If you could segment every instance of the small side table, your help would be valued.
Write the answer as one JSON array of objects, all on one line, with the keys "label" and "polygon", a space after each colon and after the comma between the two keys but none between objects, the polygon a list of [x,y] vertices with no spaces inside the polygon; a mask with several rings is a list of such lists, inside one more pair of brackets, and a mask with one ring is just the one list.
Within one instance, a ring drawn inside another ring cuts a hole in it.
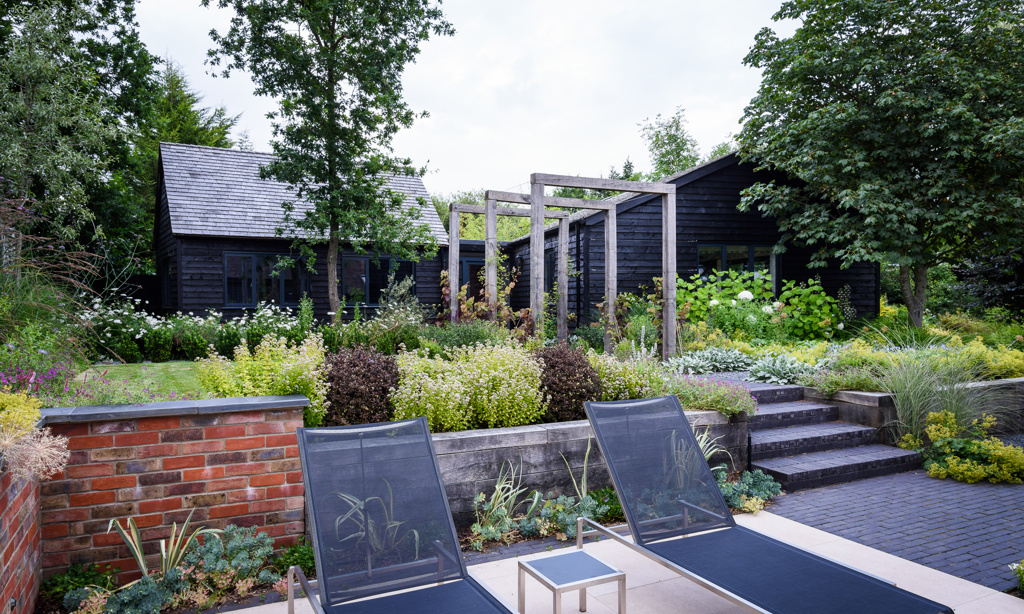
[{"label": "small side table", "polygon": [[553,614],[561,614],[562,593],[575,590],[579,591],[579,611],[586,612],[586,588],[592,586],[614,581],[618,581],[618,614],[626,614],[626,596],[625,573],[608,565],[580,549],[569,553],[528,561],[518,561],[518,609],[520,614],[525,614],[525,575],[529,574],[553,592]]}]

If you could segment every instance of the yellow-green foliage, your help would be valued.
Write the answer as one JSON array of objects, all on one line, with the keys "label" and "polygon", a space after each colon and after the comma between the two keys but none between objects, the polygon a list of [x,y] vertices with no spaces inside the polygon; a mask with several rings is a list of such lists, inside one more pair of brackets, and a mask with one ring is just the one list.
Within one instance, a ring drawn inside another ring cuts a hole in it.
[{"label": "yellow-green foliage", "polygon": [[[950,478],[969,483],[973,483],[986,479],[993,483],[1004,482],[1019,484],[1024,482],[1024,449],[1007,445],[993,437],[978,439],[996,424],[995,417],[985,415],[981,421],[976,419],[966,428],[960,426],[953,412],[932,412],[927,418],[926,434],[932,445],[924,450],[926,461],[924,465],[930,476],[938,478]],[[905,437],[900,446],[911,449],[916,442]]]},{"label": "yellow-green foliage", "polygon": [[813,366],[826,357],[829,346],[829,342],[820,342],[812,344],[787,344],[773,343],[757,348],[756,354],[760,357],[786,354],[806,364]]},{"label": "yellow-green foliage", "polygon": [[983,379],[998,379],[1024,377],[1024,352],[1001,345],[994,347],[986,346],[981,337],[977,337],[963,346],[958,352],[961,357],[977,365]]},{"label": "yellow-green foliage", "polygon": [[838,353],[833,363],[833,368],[850,367],[883,367],[892,363],[892,355],[884,351],[875,348],[863,339],[857,338],[845,345]]},{"label": "yellow-green foliage", "polygon": [[452,349],[452,359],[428,358],[417,353],[404,353],[397,358],[400,375],[399,385],[391,397],[397,420],[426,416],[433,432],[519,426],[537,422],[546,410],[541,389],[541,366],[529,350],[517,343],[479,344]]},{"label": "yellow-green foliage", "polygon": [[326,386],[323,375],[324,347],[320,335],[310,335],[299,346],[290,346],[284,338],[267,335],[251,354],[244,343],[236,348],[234,361],[214,353],[207,359],[197,359],[196,375],[201,384],[215,396],[222,397],[301,394],[309,398],[310,404],[305,411],[305,422],[307,426],[316,426],[320,424],[326,409]]},{"label": "yellow-green foliage", "polygon": [[730,343],[729,338],[722,333],[722,331],[716,328],[710,328],[705,320],[694,323],[682,323],[680,327],[680,351],[697,351]]},{"label": "yellow-green foliage", "polygon": [[0,431],[13,438],[32,432],[40,419],[40,412],[41,402],[25,393],[18,393],[0,392]]},{"label": "yellow-green foliage", "polygon": [[661,370],[657,364],[638,361],[621,361],[612,356],[589,351],[588,360],[600,377],[602,389],[601,401],[625,400],[647,398],[658,395],[663,389],[665,384]]},{"label": "yellow-green foliage", "polygon": [[880,299],[878,320],[887,320],[896,316],[899,312],[899,308],[888,304],[886,295],[882,295]]}]

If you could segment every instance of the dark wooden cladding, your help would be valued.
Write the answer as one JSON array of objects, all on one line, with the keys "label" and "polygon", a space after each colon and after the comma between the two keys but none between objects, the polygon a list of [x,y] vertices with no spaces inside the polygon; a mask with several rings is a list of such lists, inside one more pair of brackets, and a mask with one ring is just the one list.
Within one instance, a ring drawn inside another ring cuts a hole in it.
[{"label": "dark wooden cladding", "polygon": [[[276,253],[295,257],[299,255],[288,240],[262,239],[244,239],[184,236],[179,238],[181,262],[178,272],[183,290],[180,301],[174,306],[173,310],[198,314],[214,311],[221,312],[224,318],[230,318],[253,312],[252,308],[237,308],[225,307],[224,252]],[[442,299],[439,283],[441,266],[440,254],[430,258],[422,258],[415,266],[416,294],[423,305],[438,305]],[[322,321],[328,320],[326,253],[324,246],[314,246],[316,256],[313,273],[309,275],[309,294],[314,302],[315,316]],[[345,249],[339,255],[339,262],[346,256],[363,256],[350,249]],[[345,320],[353,318],[353,310],[350,306],[343,315]],[[369,308],[369,316],[374,310]]]},{"label": "dark wooden cladding", "polygon": [[[684,281],[697,273],[698,244],[774,245],[780,238],[776,223],[757,212],[742,212],[737,209],[741,191],[758,181],[788,181],[782,174],[764,172],[754,173],[752,165],[739,164],[734,156],[729,156],[676,178],[677,268],[679,277]],[[643,195],[621,202],[618,206],[618,290],[620,294],[653,291],[653,278],[661,276],[661,205],[659,196]],[[833,297],[845,286],[850,285],[852,303],[860,317],[877,315],[880,294],[878,265],[871,263],[858,263],[844,270],[835,264],[820,268],[807,268],[813,250],[790,246],[784,254],[776,256],[777,277],[783,280],[806,281],[818,276],[825,290]],[[570,255],[582,277],[569,279],[569,311],[582,319],[590,318],[595,305],[603,300],[605,260],[604,216],[599,213],[570,222]],[[530,246],[525,238],[507,244],[511,262],[520,263],[522,271],[511,298],[513,308],[528,307]],[[548,228],[544,238],[545,253],[556,248],[558,232]]]}]

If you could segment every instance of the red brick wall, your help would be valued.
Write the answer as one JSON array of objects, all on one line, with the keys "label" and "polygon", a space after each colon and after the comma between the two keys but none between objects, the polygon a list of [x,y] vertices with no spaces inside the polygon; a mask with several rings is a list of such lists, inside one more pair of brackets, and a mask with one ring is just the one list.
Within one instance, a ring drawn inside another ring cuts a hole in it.
[{"label": "red brick wall", "polygon": [[304,531],[304,496],[295,432],[302,424],[302,407],[199,414],[50,424],[54,434],[69,437],[70,460],[65,472],[41,484],[42,569],[44,578],[64,570],[72,563],[111,563],[122,570],[119,579],[123,582],[139,577],[137,567],[116,531],[106,532],[110,519],[134,518],[143,538],[150,568],[157,566],[160,539],[168,538],[172,523],[182,523],[192,511],[192,527],[254,526],[274,537],[277,548],[293,544]]},{"label": "red brick wall", "polygon": [[7,613],[8,604],[12,598],[18,600],[12,614],[30,614],[34,609],[40,582],[39,486],[35,479],[14,481],[7,471],[0,474],[0,598],[0,611]]}]

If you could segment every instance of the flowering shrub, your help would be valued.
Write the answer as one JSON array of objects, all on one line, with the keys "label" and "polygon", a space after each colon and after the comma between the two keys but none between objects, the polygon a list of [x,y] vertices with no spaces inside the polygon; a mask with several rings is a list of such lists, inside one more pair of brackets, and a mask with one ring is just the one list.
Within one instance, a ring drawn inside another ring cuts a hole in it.
[{"label": "flowering shrub", "polygon": [[325,378],[327,385],[327,404],[329,408],[324,417],[323,426],[375,423],[389,421],[393,415],[393,409],[390,401],[391,389],[396,388],[399,382],[399,373],[395,357],[382,354],[372,348],[343,348],[335,354],[328,355],[325,360]]},{"label": "flowering shrub", "polygon": [[440,358],[428,358],[418,353],[405,353],[398,358],[400,382],[392,397],[396,418],[403,419],[426,415],[433,431],[460,430],[470,428],[487,428],[508,427],[536,423],[546,410],[541,389],[541,364],[520,344],[507,344],[479,344],[451,349],[452,360],[446,361]]},{"label": "flowering shrub", "polygon": [[784,313],[789,315],[785,322],[785,330],[790,336],[801,339],[831,338],[842,326],[838,304],[835,300],[827,295],[821,285],[818,279],[807,282],[786,281],[777,300],[785,304]]},{"label": "flowering shrub", "polygon": [[773,299],[771,277],[766,271],[756,272],[713,271],[707,276],[694,275],[687,281],[677,280],[677,304],[681,307],[689,303],[688,320],[693,323],[707,321],[710,308],[721,306],[733,306],[733,300],[749,301],[760,300],[769,300]]},{"label": "flowering shrub", "polygon": [[597,373],[588,361],[583,351],[572,348],[563,343],[540,349],[537,354],[543,366],[541,384],[547,409],[544,419],[551,422],[579,420],[586,419],[584,402],[600,399],[601,383]]},{"label": "flowering shrub", "polygon": [[54,386],[47,390],[36,392],[37,397],[42,401],[45,407],[68,407],[92,405],[104,405],[133,404],[163,401],[189,400],[195,398],[190,394],[180,394],[173,392],[165,394],[154,393],[150,388],[154,383],[146,378],[141,382],[133,382],[129,380],[115,381],[107,377],[107,370],[97,376],[90,376],[87,372],[81,380],[74,379],[69,375],[60,387]]},{"label": "flowering shrub", "polygon": [[323,369],[325,353],[320,335],[312,335],[297,346],[290,346],[284,338],[267,335],[252,353],[244,343],[235,350],[234,361],[215,353],[208,358],[197,360],[196,374],[201,384],[215,395],[224,397],[301,394],[309,398],[310,404],[305,410],[304,420],[307,426],[320,426],[327,408],[326,398],[327,388],[323,378]]},{"label": "flowering shrub", "polygon": [[641,362],[621,361],[612,356],[591,351],[587,355],[588,360],[597,373],[601,383],[601,401],[638,399],[656,396],[664,387],[664,379],[657,364]]},{"label": "flowering shrub", "polygon": [[758,405],[756,399],[742,386],[738,384],[683,375],[671,378],[666,383],[667,391],[671,394],[675,394],[684,408],[697,411],[717,411],[727,416],[743,413],[754,416]]}]

